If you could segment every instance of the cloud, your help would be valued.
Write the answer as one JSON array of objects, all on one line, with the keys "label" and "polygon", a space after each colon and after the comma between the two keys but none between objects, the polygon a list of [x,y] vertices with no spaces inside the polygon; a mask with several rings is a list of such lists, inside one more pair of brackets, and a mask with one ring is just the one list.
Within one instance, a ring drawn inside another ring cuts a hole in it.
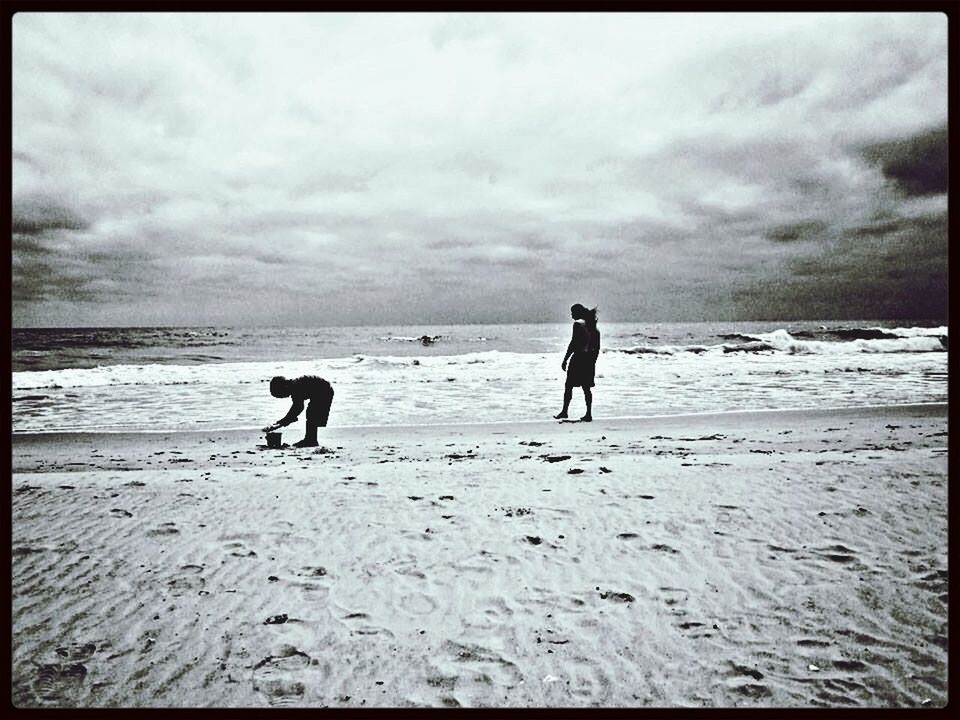
[{"label": "cloud", "polygon": [[[336,299],[338,323],[552,318],[570,304],[570,296],[601,303],[610,319],[692,319],[793,309],[775,283],[786,278],[800,311],[825,312],[822,289],[806,293],[801,283],[827,284],[831,266],[844,278],[854,257],[867,264],[937,214],[946,184],[946,25],[937,14],[711,14],[589,14],[119,14],[18,14],[13,23],[14,316],[17,322],[140,322],[314,322],[311,309]],[[873,285],[899,287],[903,279],[879,274]],[[935,257],[934,228],[919,233]],[[839,311],[851,306],[833,293]]]},{"label": "cloud", "polygon": [[57,230],[72,231],[82,231],[87,229],[89,223],[74,209],[60,204],[56,199],[39,196],[16,197],[12,204],[12,230],[13,234],[38,235]]},{"label": "cloud", "polygon": [[881,168],[885,176],[895,181],[899,189],[907,195],[926,195],[947,193],[948,188],[948,134],[946,125],[906,139],[872,145],[864,149],[864,157]]},{"label": "cloud", "polygon": [[734,295],[741,312],[756,318],[815,319],[893,319],[912,320],[946,318],[948,310],[947,215],[943,213],[915,220],[879,221],[864,226],[850,228],[839,241],[826,247],[821,253],[789,261],[782,275],[736,288]]}]

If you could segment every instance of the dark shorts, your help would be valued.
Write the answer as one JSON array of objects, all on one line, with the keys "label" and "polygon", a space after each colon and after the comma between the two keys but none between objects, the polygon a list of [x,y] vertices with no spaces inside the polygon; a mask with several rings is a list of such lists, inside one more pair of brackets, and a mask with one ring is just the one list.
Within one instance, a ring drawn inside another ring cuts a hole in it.
[{"label": "dark shorts", "polygon": [[306,419],[308,423],[320,426],[326,426],[328,419],[334,393],[331,387],[328,394],[311,398],[306,410]]},{"label": "dark shorts", "polygon": [[594,386],[594,382],[596,359],[587,355],[579,353],[574,353],[569,360],[567,368],[566,387],[582,387],[586,388]]}]

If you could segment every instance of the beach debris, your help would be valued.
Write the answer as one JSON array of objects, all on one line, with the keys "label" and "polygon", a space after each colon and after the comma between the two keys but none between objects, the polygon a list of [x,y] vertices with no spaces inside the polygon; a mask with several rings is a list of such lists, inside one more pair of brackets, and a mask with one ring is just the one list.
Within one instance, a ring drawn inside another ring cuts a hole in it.
[{"label": "beach debris", "polygon": [[288,614],[280,614],[268,617],[263,624],[282,624],[288,621]]},{"label": "beach debris", "polygon": [[602,465],[599,469],[600,472],[606,474],[606,473],[610,473],[613,471],[603,466]]},{"label": "beach debris", "polygon": [[585,471],[584,470],[580,468],[572,468],[567,471],[568,474],[581,474]]},{"label": "beach debris", "polygon": [[525,536],[526,541],[533,545],[538,545],[543,542],[541,537],[537,536]]},{"label": "beach debris", "polygon": [[600,592],[600,599],[609,599],[626,603],[635,601],[635,597],[628,593],[610,591]]},{"label": "beach debris", "polygon": [[808,666],[808,670],[816,672],[818,672],[820,669],[817,665],[813,664],[809,664]]},{"label": "beach debris", "polygon": [[559,462],[571,459],[571,455],[541,455],[540,457],[544,460],[551,463]]},{"label": "beach debris", "polygon": [[533,447],[537,447],[541,446],[545,444],[544,442],[534,441],[520,441],[519,444]]},{"label": "beach debris", "polygon": [[454,496],[450,495],[446,495],[442,496],[438,496],[440,500],[455,500]]},{"label": "beach debris", "polygon": [[272,576],[268,576],[268,581],[271,582],[275,582],[279,581],[279,578],[277,576],[271,575]]},{"label": "beach debris", "polygon": [[498,509],[502,509],[507,517],[518,517],[526,515],[532,514],[532,509],[528,508],[520,507],[502,507]]},{"label": "beach debris", "polygon": [[547,683],[551,683],[556,682],[560,679],[558,677],[551,675],[547,674],[542,680],[542,682]]}]

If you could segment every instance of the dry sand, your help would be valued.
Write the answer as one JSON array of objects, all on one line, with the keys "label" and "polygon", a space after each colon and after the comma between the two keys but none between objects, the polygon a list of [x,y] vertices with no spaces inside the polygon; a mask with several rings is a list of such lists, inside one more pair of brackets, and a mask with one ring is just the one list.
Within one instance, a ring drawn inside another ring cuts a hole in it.
[{"label": "dry sand", "polygon": [[406,428],[329,428],[321,432],[322,448],[267,450],[256,432],[13,437],[13,701],[18,706],[741,706],[943,706],[947,700],[947,424],[946,405],[874,409],[709,415],[669,418]]}]

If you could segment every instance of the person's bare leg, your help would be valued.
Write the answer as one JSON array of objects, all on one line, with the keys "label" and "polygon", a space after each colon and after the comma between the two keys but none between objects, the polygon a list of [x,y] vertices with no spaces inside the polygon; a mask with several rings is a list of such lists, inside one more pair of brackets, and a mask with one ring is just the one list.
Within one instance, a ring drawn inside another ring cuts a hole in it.
[{"label": "person's bare leg", "polygon": [[586,405],[586,414],[581,419],[581,421],[589,422],[592,421],[592,391],[587,387],[583,387],[584,398]]},{"label": "person's bare leg", "polygon": [[307,409],[306,428],[304,439],[299,442],[294,444],[295,447],[313,447],[318,446],[317,435],[317,431],[318,427],[326,427],[328,419],[333,397],[332,391],[329,396],[318,400],[311,400],[310,404]]},{"label": "person's bare leg", "polygon": [[554,416],[555,419],[564,419],[568,417],[568,411],[572,396],[572,386],[566,386],[564,391],[563,402],[563,408],[560,413]]},{"label": "person's bare leg", "polygon": [[317,435],[317,425],[313,422],[307,420],[305,436],[301,441],[294,443],[294,447],[313,447],[318,446]]}]

